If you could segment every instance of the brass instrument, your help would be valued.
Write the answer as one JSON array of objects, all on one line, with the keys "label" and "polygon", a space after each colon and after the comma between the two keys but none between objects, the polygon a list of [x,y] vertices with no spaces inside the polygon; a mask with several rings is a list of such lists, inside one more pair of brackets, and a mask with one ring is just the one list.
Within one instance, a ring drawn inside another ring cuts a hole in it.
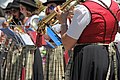
[{"label": "brass instrument", "polygon": [[6,21],[8,24],[12,22],[13,20],[13,16],[9,16],[7,19],[7,21]]},{"label": "brass instrument", "polygon": [[[57,15],[55,11],[54,11],[46,17],[42,19],[42,20],[38,22],[38,27],[37,32],[39,33],[43,33],[44,35],[45,31],[45,28],[47,23],[49,22]],[[61,7],[61,10],[64,10],[66,7],[67,9],[67,7],[71,2],[76,1],[75,5],[77,3],[79,2],[76,0],[69,0],[64,3],[63,4]],[[73,6],[72,5],[72,7],[73,7]],[[70,8],[70,7],[69,6],[69,8]]]},{"label": "brass instrument", "polygon": [[45,6],[41,4],[43,3],[39,0],[35,0],[37,8],[39,9],[35,10],[35,13],[39,14],[44,11],[45,7]]}]

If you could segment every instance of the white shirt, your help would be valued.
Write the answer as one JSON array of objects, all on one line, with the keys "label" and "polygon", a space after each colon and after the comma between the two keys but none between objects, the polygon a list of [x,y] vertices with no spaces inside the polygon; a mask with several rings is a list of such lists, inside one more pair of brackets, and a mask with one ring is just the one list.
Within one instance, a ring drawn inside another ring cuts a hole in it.
[{"label": "white shirt", "polygon": [[[71,25],[70,24],[69,28],[66,33],[68,33],[66,34],[74,39],[78,40],[83,31],[90,22],[91,20],[91,16],[89,10],[83,5],[77,5],[75,9],[74,10],[74,14]],[[110,6],[111,2],[111,0],[101,0],[108,6]],[[97,0],[91,0],[94,1],[102,5],[102,3]]]},{"label": "white shirt", "polygon": [[[62,36],[60,35],[61,29],[61,24],[58,23],[58,24],[53,25],[52,28],[56,34],[60,37]],[[67,25],[69,26],[70,22],[68,18],[67,21]],[[70,27],[68,27],[68,28],[69,28]],[[46,28],[46,30],[47,30],[47,29]]]}]

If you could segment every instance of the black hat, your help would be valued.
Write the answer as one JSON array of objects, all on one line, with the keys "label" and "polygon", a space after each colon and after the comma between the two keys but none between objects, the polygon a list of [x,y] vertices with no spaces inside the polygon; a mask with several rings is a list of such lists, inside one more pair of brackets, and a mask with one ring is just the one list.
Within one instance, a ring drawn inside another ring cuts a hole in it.
[{"label": "black hat", "polygon": [[20,0],[19,2],[22,4],[28,5],[32,7],[33,8],[37,9],[37,8],[36,4],[34,0]]},{"label": "black hat", "polygon": [[16,2],[18,1],[13,1],[13,3],[11,3],[10,8],[20,8],[20,3]]},{"label": "black hat", "polygon": [[46,0],[48,1],[42,4],[45,6],[50,3],[52,3],[61,4],[65,2],[67,0]]},{"label": "black hat", "polygon": [[12,3],[8,3],[7,7],[3,10],[10,10],[11,8]]}]

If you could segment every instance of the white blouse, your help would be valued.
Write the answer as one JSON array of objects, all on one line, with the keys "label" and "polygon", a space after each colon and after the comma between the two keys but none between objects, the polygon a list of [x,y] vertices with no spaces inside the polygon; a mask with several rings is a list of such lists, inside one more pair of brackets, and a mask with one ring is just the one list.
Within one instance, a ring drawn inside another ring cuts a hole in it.
[{"label": "white blouse", "polygon": [[[91,20],[91,16],[89,10],[83,5],[77,5],[74,10],[74,15],[70,26],[69,27],[69,28],[66,33],[68,33],[66,34],[74,39],[78,40],[80,36],[85,28],[90,22]],[[108,6],[110,6],[111,2],[111,0],[103,0],[104,3]],[[98,0],[91,0],[94,1],[102,5]]]}]

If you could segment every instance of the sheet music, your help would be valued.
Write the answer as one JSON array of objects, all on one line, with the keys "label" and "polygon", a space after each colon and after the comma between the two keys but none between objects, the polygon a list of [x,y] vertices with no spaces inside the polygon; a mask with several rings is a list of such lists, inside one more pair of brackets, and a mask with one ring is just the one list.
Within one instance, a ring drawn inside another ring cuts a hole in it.
[{"label": "sheet music", "polygon": [[34,44],[29,35],[25,33],[19,33],[21,37],[24,42],[25,45],[34,45]]}]

